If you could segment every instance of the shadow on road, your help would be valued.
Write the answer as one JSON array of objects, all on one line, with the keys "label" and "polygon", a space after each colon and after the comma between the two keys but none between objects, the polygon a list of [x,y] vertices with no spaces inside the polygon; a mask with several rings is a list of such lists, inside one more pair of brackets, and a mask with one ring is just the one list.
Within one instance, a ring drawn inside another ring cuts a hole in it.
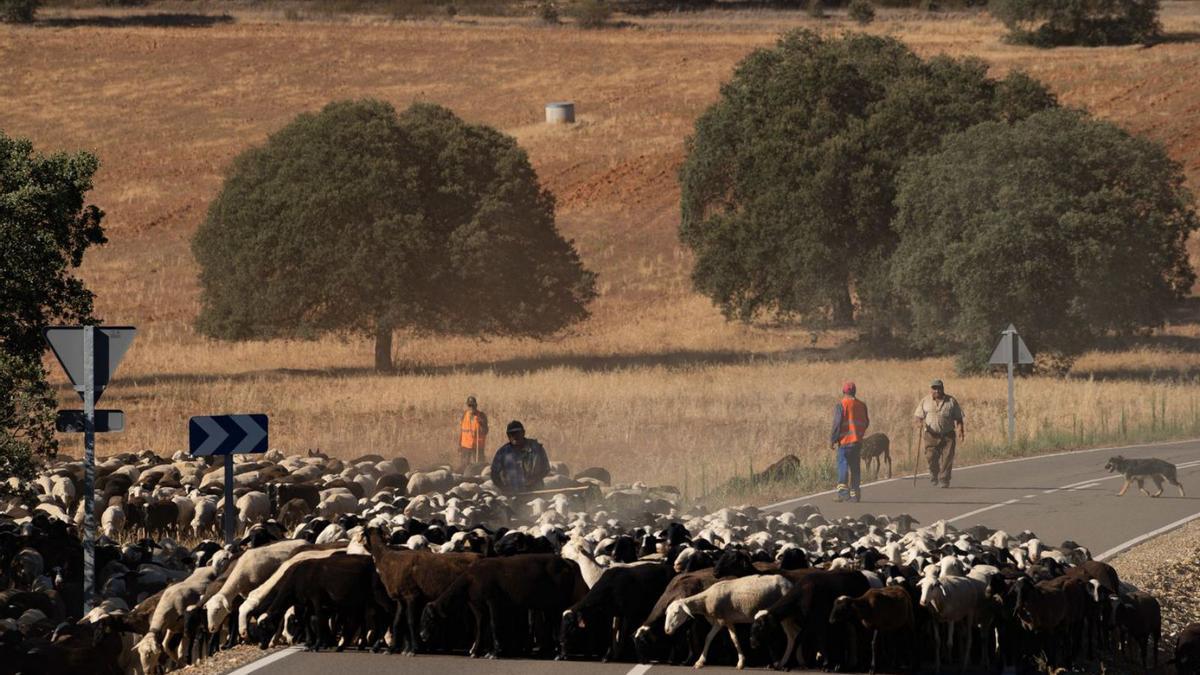
[{"label": "shadow on road", "polygon": [[572,369],[590,373],[657,367],[674,370],[713,365],[740,365],[756,363],[786,362],[812,359],[841,360],[850,357],[832,349],[822,348],[802,348],[769,352],[753,352],[729,350],[678,350],[654,353],[596,355],[550,355],[543,357],[517,358],[498,361],[481,361],[433,366],[400,365],[393,373],[381,373],[369,367],[299,369],[287,368],[250,371],[232,374],[166,373],[115,379],[113,384],[144,386],[179,383],[184,384],[203,384],[221,382],[242,382],[264,379],[268,380],[298,377],[337,379],[360,377],[388,377],[398,375],[435,376],[442,375],[491,373],[507,376],[530,374],[553,369]]},{"label": "shadow on road", "polygon": [[124,15],[102,15],[59,17],[54,17],[38,20],[35,25],[49,27],[102,27],[113,28],[136,27],[160,27],[205,28],[220,24],[232,23],[235,18],[228,14],[214,15],[187,13],[154,13],[152,14]]}]

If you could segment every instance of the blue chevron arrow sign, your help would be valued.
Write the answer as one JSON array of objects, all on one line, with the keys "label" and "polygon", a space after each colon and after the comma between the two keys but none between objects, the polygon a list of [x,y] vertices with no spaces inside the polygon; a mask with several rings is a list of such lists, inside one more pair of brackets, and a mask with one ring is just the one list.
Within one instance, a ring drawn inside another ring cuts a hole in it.
[{"label": "blue chevron arrow sign", "polygon": [[192,417],[189,421],[189,436],[191,455],[196,456],[227,455],[249,453],[265,453],[268,448],[268,416],[264,414],[246,414],[240,415],[206,416]]}]

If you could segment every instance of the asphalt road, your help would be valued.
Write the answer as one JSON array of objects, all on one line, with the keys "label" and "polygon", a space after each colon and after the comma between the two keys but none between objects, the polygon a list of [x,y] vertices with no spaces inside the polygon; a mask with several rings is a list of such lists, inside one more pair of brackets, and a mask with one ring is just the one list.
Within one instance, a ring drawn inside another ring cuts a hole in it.
[{"label": "asphalt road", "polygon": [[[1090,549],[1096,558],[1109,558],[1127,547],[1200,517],[1200,440],[1173,443],[1080,451],[955,469],[951,488],[934,488],[923,473],[914,484],[911,475],[863,485],[863,502],[835,504],[832,491],[772,504],[774,510],[789,510],[805,502],[817,505],[828,518],[867,513],[897,515],[906,512],[925,525],[942,519],[961,529],[979,524],[1013,533],[1028,529],[1052,547],[1069,538]],[[667,666],[510,660],[484,661],[460,657],[428,656],[408,657],[352,653],[311,653],[293,651],[276,653],[272,662],[261,661],[234,672],[240,675],[332,675],[341,672],[363,675],[402,673],[537,675],[568,672],[574,675],[638,675],[685,671]],[[1153,500],[1138,492],[1135,484],[1123,498],[1115,495],[1124,483],[1120,475],[1104,472],[1105,461],[1113,454],[1139,458],[1156,457],[1177,464],[1180,483],[1195,496],[1179,497],[1177,488],[1167,485],[1162,497]],[[705,668],[720,672],[725,668]]]}]

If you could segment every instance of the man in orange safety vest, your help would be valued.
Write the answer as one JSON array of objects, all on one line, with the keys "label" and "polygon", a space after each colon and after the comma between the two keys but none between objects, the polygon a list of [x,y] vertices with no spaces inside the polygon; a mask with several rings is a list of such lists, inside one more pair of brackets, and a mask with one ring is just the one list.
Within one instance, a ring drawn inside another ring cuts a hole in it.
[{"label": "man in orange safety vest", "polygon": [[488,422],[486,414],[478,408],[477,399],[472,395],[466,399],[466,409],[463,414],[460,425],[459,451],[462,468],[465,470],[470,464],[483,462],[486,451],[486,439],[488,431]]},{"label": "man in orange safety vest", "polygon": [[843,397],[835,407],[831,439],[831,444],[837,453],[838,481],[836,501],[840,502],[847,501],[859,502],[861,498],[860,487],[860,457],[861,443],[866,434],[869,423],[867,406],[856,398],[856,386],[854,382],[848,381],[843,384]]}]

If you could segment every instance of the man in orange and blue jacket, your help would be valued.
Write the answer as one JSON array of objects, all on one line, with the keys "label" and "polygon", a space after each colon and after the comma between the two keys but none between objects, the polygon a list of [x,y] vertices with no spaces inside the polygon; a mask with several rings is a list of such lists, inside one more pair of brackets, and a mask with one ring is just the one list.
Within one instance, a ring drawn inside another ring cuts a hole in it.
[{"label": "man in orange and blue jacket", "polygon": [[843,397],[835,407],[831,439],[831,445],[837,452],[838,481],[836,502],[848,501],[859,502],[861,498],[860,485],[860,453],[862,440],[865,436],[869,423],[867,406],[856,398],[856,384],[849,381],[843,384]]}]

